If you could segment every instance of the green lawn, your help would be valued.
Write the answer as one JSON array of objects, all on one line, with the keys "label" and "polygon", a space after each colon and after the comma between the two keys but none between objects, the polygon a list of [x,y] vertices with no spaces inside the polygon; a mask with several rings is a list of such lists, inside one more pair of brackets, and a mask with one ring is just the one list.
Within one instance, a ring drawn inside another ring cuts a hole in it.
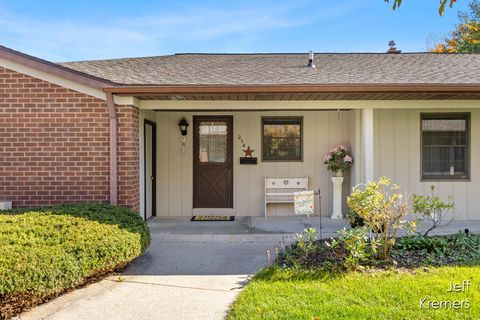
[{"label": "green lawn", "polygon": [[[480,267],[446,267],[423,269],[416,269],[415,274],[390,271],[367,273],[351,273],[335,276],[320,272],[294,271],[273,267],[263,270],[253,279],[239,296],[229,312],[228,319],[423,319],[478,319],[480,315]],[[429,301],[468,301],[469,309],[464,302],[464,308],[456,310],[449,309],[429,310],[420,308],[420,300],[427,297],[424,303],[425,307]],[[465,280],[471,280],[469,292],[447,292],[451,281],[460,283]]]}]

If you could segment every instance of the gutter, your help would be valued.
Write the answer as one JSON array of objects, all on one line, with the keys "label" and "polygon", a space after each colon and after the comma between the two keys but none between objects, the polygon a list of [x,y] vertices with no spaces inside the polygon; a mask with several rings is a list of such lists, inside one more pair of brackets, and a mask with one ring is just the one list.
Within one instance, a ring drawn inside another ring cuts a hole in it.
[{"label": "gutter", "polygon": [[108,109],[110,128],[109,142],[110,154],[110,205],[117,205],[118,200],[117,175],[118,164],[117,163],[117,118],[113,96],[112,92],[106,92],[106,100]]},{"label": "gutter", "polygon": [[420,83],[416,84],[393,84],[347,84],[301,85],[142,85],[135,85],[111,86],[103,88],[104,92],[108,92],[118,94],[150,94],[159,93],[170,94],[183,93],[187,94],[214,93],[218,94],[225,93],[357,93],[390,92],[471,92],[480,92],[480,84],[424,84]]}]

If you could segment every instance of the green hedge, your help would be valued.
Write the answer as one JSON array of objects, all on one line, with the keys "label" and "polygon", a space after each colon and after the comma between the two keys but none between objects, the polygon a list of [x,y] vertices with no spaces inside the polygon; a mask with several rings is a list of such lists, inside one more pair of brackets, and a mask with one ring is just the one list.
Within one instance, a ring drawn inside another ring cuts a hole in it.
[{"label": "green hedge", "polygon": [[[24,297],[32,296],[37,300],[57,294],[83,283],[88,279],[108,272],[125,265],[143,253],[151,241],[148,228],[140,216],[129,209],[101,204],[78,204],[32,209],[14,210],[0,213],[0,304],[18,295]],[[4,311],[0,316],[7,316]]]}]

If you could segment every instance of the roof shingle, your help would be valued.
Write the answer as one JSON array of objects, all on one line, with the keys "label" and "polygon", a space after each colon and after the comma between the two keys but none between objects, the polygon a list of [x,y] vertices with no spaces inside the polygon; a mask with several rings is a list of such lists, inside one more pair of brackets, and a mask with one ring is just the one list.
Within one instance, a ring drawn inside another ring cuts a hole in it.
[{"label": "roof shingle", "polygon": [[315,55],[316,69],[306,67],[308,60],[308,54],[180,54],[164,56],[71,62],[59,63],[63,66],[120,84],[135,85],[287,85],[362,84],[480,84],[480,54],[446,54],[424,53],[388,54],[380,53],[326,53]]}]

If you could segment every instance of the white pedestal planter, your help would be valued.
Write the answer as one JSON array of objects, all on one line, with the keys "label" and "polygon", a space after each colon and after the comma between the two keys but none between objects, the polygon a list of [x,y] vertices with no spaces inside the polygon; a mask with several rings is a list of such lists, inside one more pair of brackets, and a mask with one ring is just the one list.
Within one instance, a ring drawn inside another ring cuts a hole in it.
[{"label": "white pedestal planter", "polygon": [[333,210],[331,218],[334,219],[342,219],[343,215],[342,214],[342,185],[344,178],[342,177],[332,177],[333,187]]}]

